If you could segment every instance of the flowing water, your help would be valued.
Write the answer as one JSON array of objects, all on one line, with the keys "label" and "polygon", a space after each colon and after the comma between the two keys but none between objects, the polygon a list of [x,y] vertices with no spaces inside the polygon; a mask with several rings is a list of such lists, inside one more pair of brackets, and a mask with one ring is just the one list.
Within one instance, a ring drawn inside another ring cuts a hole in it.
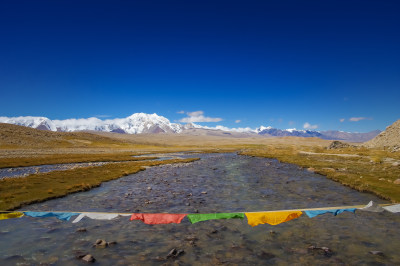
[{"label": "flowing water", "polygon": [[[201,222],[192,225],[185,217],[181,224],[147,225],[139,221],[129,221],[129,217],[120,217],[110,221],[85,219],[78,223],[60,221],[55,218],[37,218],[25,217],[0,221],[0,265],[37,265],[41,263],[55,265],[85,265],[75,256],[80,253],[94,255],[97,265],[258,265],[262,264],[281,265],[295,264],[302,265],[400,265],[400,216],[389,212],[377,213],[357,211],[356,214],[344,213],[335,217],[330,214],[321,215],[311,219],[305,216],[276,226],[266,225],[250,227],[245,219],[218,220]],[[381,203],[387,203],[370,194],[362,193],[343,186],[320,175],[309,172],[294,165],[282,163],[272,159],[258,158],[231,154],[184,155],[184,157],[201,157],[201,160],[188,164],[167,165],[150,168],[144,171],[109,182],[87,192],[73,194],[66,197],[28,206],[24,210],[131,212],[143,212],[196,213],[259,211],[366,204],[371,200]],[[105,248],[92,247],[98,238],[109,242],[116,241],[116,245]],[[185,251],[179,257],[166,259],[167,254],[174,248]],[[307,249],[311,245],[329,248],[332,252]],[[383,255],[372,255],[369,251],[381,251]]]},{"label": "flowing water", "polygon": [[0,169],[0,179],[5,178],[25,177],[31,174],[44,173],[55,171],[60,171],[67,170],[84,167],[97,166],[101,166],[110,162],[89,162],[87,163],[68,163],[64,164],[44,165],[34,166],[22,167],[8,168],[4,168]]}]

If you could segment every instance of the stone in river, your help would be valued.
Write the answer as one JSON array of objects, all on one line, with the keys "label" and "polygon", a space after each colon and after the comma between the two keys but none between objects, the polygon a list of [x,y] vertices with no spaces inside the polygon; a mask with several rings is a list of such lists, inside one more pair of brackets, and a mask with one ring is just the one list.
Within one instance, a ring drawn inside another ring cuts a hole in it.
[{"label": "stone in river", "polygon": [[178,250],[175,248],[173,248],[168,254],[166,258],[177,258],[179,256],[184,254],[184,250]]},{"label": "stone in river", "polygon": [[384,253],[381,251],[369,251],[370,254],[375,255],[384,256]]},{"label": "stone in river", "polygon": [[90,254],[88,254],[86,255],[80,259],[86,262],[92,263],[95,262],[95,258]]},{"label": "stone in river", "polygon": [[108,243],[104,240],[100,239],[98,239],[93,246],[97,248],[103,248],[107,247]]}]

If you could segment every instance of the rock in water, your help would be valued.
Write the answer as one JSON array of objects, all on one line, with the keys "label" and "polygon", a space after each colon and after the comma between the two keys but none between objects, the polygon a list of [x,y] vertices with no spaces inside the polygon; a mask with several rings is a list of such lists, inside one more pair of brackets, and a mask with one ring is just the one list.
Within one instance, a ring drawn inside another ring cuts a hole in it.
[{"label": "rock in water", "polygon": [[86,262],[92,263],[95,262],[95,258],[90,254],[88,254],[86,255],[80,259]]},{"label": "rock in water", "polygon": [[381,251],[369,251],[370,254],[375,255],[384,256],[384,253]]},{"label": "rock in water", "polygon": [[166,258],[177,258],[179,256],[184,254],[184,250],[178,250],[175,248],[173,248],[168,254]]},{"label": "rock in water", "polygon": [[107,247],[108,243],[104,240],[100,239],[98,239],[93,246],[97,248],[103,248]]}]

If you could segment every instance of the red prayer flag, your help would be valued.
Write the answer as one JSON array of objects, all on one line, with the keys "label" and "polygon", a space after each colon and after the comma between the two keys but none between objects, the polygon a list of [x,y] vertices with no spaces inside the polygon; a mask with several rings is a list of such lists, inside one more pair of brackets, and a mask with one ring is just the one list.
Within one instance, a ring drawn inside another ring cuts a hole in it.
[{"label": "red prayer flag", "polygon": [[134,220],[141,220],[146,224],[162,224],[177,223],[181,223],[182,219],[188,214],[177,214],[157,213],[152,214],[138,213],[133,213],[130,219],[131,221]]}]

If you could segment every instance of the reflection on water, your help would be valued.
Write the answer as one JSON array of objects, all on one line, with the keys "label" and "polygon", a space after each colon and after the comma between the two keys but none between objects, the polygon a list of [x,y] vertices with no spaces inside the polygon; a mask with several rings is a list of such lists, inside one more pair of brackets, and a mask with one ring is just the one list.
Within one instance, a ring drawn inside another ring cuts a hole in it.
[{"label": "reflection on water", "polygon": [[[74,257],[80,252],[93,254],[98,265],[157,265],[178,263],[178,265],[207,265],[224,264],[235,265],[284,264],[335,265],[342,264],[395,265],[400,263],[400,238],[399,215],[388,213],[372,213],[359,211],[355,214],[347,213],[334,217],[329,214],[310,219],[304,216],[277,226],[264,225],[250,227],[245,220],[222,220],[202,222],[191,225],[185,218],[181,224],[149,225],[123,217],[110,221],[83,220],[77,224],[59,221],[55,218],[25,218],[0,221],[0,265],[21,263],[34,264],[44,263],[64,265],[74,265],[81,263]],[[24,209],[41,210],[131,212],[154,212],[193,213],[255,211],[365,204],[371,200],[386,203],[372,195],[357,192],[332,181],[289,164],[282,164],[274,160],[226,154],[199,155],[202,160],[187,164],[160,166],[104,184],[100,187],[87,192],[74,194],[67,197],[29,206]],[[92,247],[97,239],[117,241],[116,245],[101,249]],[[178,258],[165,258],[172,248],[185,250]],[[321,250],[308,250],[311,245],[329,248],[333,253],[326,254]],[[381,251],[384,255],[371,255],[368,251]],[[87,232],[83,232],[77,228],[85,228]]]}]

